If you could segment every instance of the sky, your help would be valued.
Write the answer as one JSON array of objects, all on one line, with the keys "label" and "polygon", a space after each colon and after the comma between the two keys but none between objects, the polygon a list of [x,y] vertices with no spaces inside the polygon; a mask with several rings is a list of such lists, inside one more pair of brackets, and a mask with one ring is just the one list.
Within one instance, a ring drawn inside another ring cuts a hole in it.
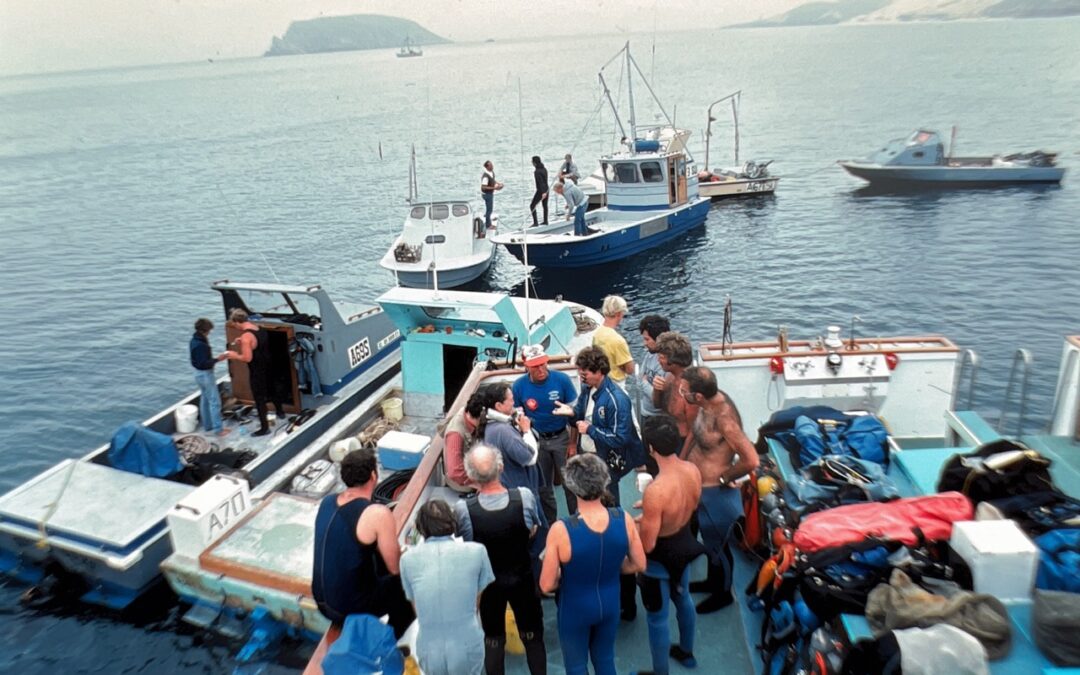
[{"label": "sky", "polygon": [[259,56],[269,47],[272,37],[282,35],[291,21],[326,16],[372,13],[408,18],[453,41],[503,40],[588,33],[646,32],[703,28],[747,21],[781,13],[799,4],[803,0],[546,0],[540,4],[534,0],[0,0],[0,71],[1,75]]}]

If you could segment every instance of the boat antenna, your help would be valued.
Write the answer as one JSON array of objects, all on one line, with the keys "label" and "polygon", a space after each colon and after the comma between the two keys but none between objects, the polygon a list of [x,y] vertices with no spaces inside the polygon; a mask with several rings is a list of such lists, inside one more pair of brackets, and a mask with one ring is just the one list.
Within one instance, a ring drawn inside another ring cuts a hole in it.
[{"label": "boat antenna", "polygon": [[957,126],[953,125],[951,131],[951,135],[950,146],[948,154],[948,159],[952,159],[955,155],[955,150],[957,134]]},{"label": "boat antenna", "polygon": [[[525,308],[525,326],[531,325],[529,294],[529,283],[531,274],[528,262],[528,237],[527,233],[528,223],[528,215],[522,220],[522,237],[523,261],[525,268],[525,282],[524,286]],[[524,130],[523,115],[523,101],[520,76],[518,82],[519,134],[521,166],[523,184],[528,184],[525,168]]]},{"label": "boat antenna", "polygon": [[[262,249],[258,237],[250,237],[247,241],[253,243],[260,256],[268,268],[277,283],[281,283],[280,279],[273,268]],[[221,188],[219,183],[215,182],[215,186],[222,199],[232,212],[234,221],[237,227],[241,229],[241,220],[238,212],[232,203]]]},{"label": "boat antenna", "polygon": [[409,173],[409,195],[407,200],[410,205],[418,198],[418,186],[416,164],[416,159],[415,142],[411,146]]}]

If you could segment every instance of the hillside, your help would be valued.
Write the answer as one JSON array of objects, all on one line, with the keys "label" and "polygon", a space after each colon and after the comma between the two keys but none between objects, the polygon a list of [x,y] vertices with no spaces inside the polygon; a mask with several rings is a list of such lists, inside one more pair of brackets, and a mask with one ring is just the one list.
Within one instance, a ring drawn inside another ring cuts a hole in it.
[{"label": "hillside", "polygon": [[273,56],[374,49],[398,48],[408,39],[415,45],[429,45],[449,42],[447,40],[429,31],[412,21],[395,17],[369,14],[318,18],[292,22],[283,36],[273,37],[271,47],[263,56]]},{"label": "hillside", "polygon": [[731,27],[735,28],[822,25],[832,25],[848,23],[879,23],[921,21],[942,21],[966,19],[1059,17],[1080,15],[1080,0],[838,0],[834,2],[810,2],[777,16]]}]

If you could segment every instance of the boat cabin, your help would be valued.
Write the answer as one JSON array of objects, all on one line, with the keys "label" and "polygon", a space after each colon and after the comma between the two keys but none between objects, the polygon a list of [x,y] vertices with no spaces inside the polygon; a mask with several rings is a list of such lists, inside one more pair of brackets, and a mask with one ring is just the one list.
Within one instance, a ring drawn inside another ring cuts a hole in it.
[{"label": "boat cabin", "polygon": [[905,139],[895,139],[889,142],[885,147],[869,156],[866,161],[882,165],[907,166],[935,166],[945,164],[945,153],[944,144],[937,132],[926,130],[918,130]]},{"label": "boat cabin", "polygon": [[601,173],[603,177],[608,208],[617,211],[668,209],[685,204],[698,196],[696,172],[692,170],[685,149],[685,140],[689,132],[660,127],[646,130],[642,138],[624,141],[625,151],[601,157]]},{"label": "boat cabin", "polygon": [[473,211],[467,200],[443,200],[426,202],[414,202],[410,209],[401,234],[394,248],[394,260],[398,263],[436,263],[439,257],[454,258],[473,255],[478,249],[477,243],[486,238],[486,230],[483,217]]}]

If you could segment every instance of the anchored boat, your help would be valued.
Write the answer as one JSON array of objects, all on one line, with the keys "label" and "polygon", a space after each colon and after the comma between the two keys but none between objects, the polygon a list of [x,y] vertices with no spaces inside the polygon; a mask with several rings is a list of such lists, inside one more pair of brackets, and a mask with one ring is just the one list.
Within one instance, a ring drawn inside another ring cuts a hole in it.
[{"label": "anchored boat", "polygon": [[393,272],[400,285],[415,288],[454,288],[472,281],[486,273],[494,258],[496,248],[489,236],[497,226],[498,216],[492,213],[492,228],[487,228],[483,218],[466,199],[420,200],[417,195],[415,148],[410,161],[409,210],[401,232],[380,261],[380,266]]},{"label": "anchored boat", "polygon": [[[176,412],[199,404],[198,392],[142,422],[145,428],[174,439],[194,454],[228,449],[255,455],[238,470],[254,486],[264,481],[327,430],[350,421],[360,403],[396,375],[400,366],[399,333],[383,309],[335,303],[322,287],[216,282],[210,286],[221,295],[225,316],[234,308],[246,309],[254,323],[268,332],[274,379],[292,419],[279,420],[272,434],[253,438],[249,433],[252,398],[245,365],[230,360],[230,376],[218,382],[237,401],[224,425],[232,432],[221,438],[205,433],[178,433]],[[52,572],[78,577],[87,587],[82,600],[115,608],[125,607],[160,578],[159,565],[172,551],[166,517],[176,504],[188,498],[199,488],[181,480],[186,474],[153,477],[113,467],[109,442],[79,458],[65,460],[0,497],[0,571],[25,583],[37,584]],[[242,503],[228,504],[214,514],[214,527],[220,530],[233,522]],[[235,329],[226,326],[226,339],[236,338]]]},{"label": "anchored boat", "polygon": [[861,160],[839,160],[838,164],[853,176],[867,181],[874,187],[902,189],[936,187],[946,188],[979,187],[1060,183],[1066,169],[1056,166],[1056,154],[1039,151],[1012,154],[974,157],[955,157],[955,128],[950,150],[947,155],[944,144],[936,131],[918,130],[905,139],[893,139],[882,149]]},{"label": "anchored boat", "polygon": [[[624,137],[623,150],[603,157],[600,161],[607,203],[605,207],[588,212],[585,217],[587,234],[575,235],[571,221],[498,234],[491,239],[520,260],[536,267],[583,267],[622,259],[663,244],[704,223],[709,207],[709,200],[699,196],[697,176],[691,165],[692,159],[685,151],[685,136],[676,143],[663,144],[664,130],[675,128],[666,112],[667,124],[656,127],[640,127],[635,123],[631,79],[628,73],[630,112],[628,130],[624,127],[601,71],[600,80]],[[648,89],[648,84],[630,53],[628,44],[619,54],[625,56],[627,72],[636,71]]]},{"label": "anchored boat", "polygon": [[[705,169],[698,173],[699,191],[702,196],[714,199],[737,196],[747,196],[774,193],[780,178],[772,175],[768,168],[774,160],[756,161],[748,161],[740,165],[739,160],[739,105],[741,101],[741,89],[710,104],[707,113],[707,125],[705,135]],[[710,144],[712,136],[711,126],[714,121],[713,109],[716,105],[730,100],[733,118],[734,158],[736,166],[709,170]]]}]

